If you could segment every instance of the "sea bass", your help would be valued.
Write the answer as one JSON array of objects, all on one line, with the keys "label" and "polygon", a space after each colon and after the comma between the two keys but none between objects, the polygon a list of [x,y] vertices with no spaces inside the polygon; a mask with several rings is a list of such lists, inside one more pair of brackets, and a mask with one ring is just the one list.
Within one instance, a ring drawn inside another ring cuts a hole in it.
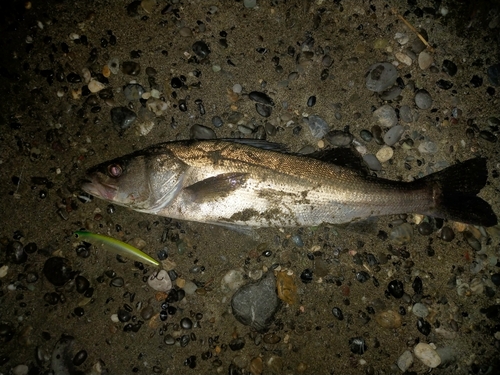
[{"label": "sea bass", "polygon": [[335,224],[352,222],[374,216],[415,213],[478,225],[491,226],[497,224],[497,217],[488,203],[475,195],[486,185],[487,175],[486,159],[482,158],[471,159],[411,182],[392,181],[363,174],[357,169],[338,165],[335,149],[306,156],[284,152],[277,144],[252,140],[204,140],[200,141],[179,141],[162,143],[95,166],[87,171],[88,181],[84,182],[82,188],[91,195],[137,211],[184,220],[230,226],[261,227],[284,227],[315,226],[325,223]]}]

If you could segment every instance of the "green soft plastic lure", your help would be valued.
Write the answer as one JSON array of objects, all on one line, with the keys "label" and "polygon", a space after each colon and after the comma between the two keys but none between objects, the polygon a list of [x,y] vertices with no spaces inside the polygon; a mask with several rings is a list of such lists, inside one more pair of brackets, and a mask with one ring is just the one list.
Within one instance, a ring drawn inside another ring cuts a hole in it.
[{"label": "green soft plastic lure", "polygon": [[160,266],[159,262],[140,250],[124,242],[118,240],[111,237],[86,231],[76,231],[74,233],[75,237],[99,247],[103,247],[112,252],[136,261],[149,263],[155,266]]}]

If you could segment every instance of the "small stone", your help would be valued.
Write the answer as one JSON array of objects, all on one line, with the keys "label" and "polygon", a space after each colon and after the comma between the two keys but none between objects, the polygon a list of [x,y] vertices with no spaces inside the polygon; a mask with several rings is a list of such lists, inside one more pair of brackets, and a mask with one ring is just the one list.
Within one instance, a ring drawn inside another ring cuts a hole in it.
[{"label": "small stone", "polygon": [[412,114],[411,109],[408,105],[404,105],[400,107],[400,119],[404,122],[408,123],[413,122],[413,118]]},{"label": "small stone", "polygon": [[370,170],[377,171],[378,171],[382,170],[382,166],[380,162],[375,155],[371,154],[367,154],[363,155],[363,160],[366,164]]},{"label": "small stone", "polygon": [[269,106],[274,106],[275,104],[273,100],[266,94],[262,92],[257,91],[253,91],[248,94],[248,95],[250,99],[258,103],[260,103]]},{"label": "small stone", "polygon": [[396,52],[395,55],[396,58],[401,62],[408,66],[411,66],[412,62],[412,59],[407,55],[401,52]]},{"label": "small stone", "polygon": [[243,3],[246,9],[247,8],[252,9],[256,7],[257,3],[257,1],[255,0],[244,0]]},{"label": "small stone", "polygon": [[213,126],[217,128],[221,127],[223,124],[223,120],[218,116],[214,116],[211,121]]},{"label": "small stone", "polygon": [[435,368],[441,364],[441,359],[435,349],[430,345],[426,343],[420,343],[415,346],[414,351],[415,356],[425,365],[431,368]]},{"label": "small stone", "polygon": [[372,140],[373,136],[371,132],[365,129],[362,129],[360,133],[360,137],[366,142],[370,142]]},{"label": "small stone", "polygon": [[91,93],[96,93],[104,89],[106,86],[102,83],[96,80],[92,79],[91,79],[88,85],[88,88]]},{"label": "small stone", "polygon": [[438,151],[438,147],[435,142],[429,141],[424,141],[420,143],[418,147],[419,152],[425,154],[433,154],[437,152]]},{"label": "small stone", "polygon": [[[134,61],[126,61],[122,63],[121,69],[122,73],[126,74],[127,75],[136,76],[140,73],[141,67],[139,63]],[[110,69],[113,71],[112,67],[110,65]]]},{"label": "small stone", "polygon": [[304,123],[305,121],[309,126],[311,133],[314,138],[319,139],[323,138],[328,132],[330,128],[327,122],[320,117],[315,115],[312,115],[304,119]]},{"label": "small stone", "polygon": [[211,129],[205,126],[198,124],[194,124],[190,129],[190,135],[191,139],[199,139],[203,140],[212,139],[216,139],[216,135],[214,131]]},{"label": "small stone", "polygon": [[255,107],[258,114],[266,118],[270,116],[272,112],[272,107],[259,103],[255,103]]},{"label": "small stone", "polygon": [[141,2],[141,6],[144,10],[144,11],[148,13],[152,13],[154,10],[156,6],[156,0],[142,0]]},{"label": "small stone", "polygon": [[375,320],[381,327],[386,328],[392,329],[401,327],[402,322],[401,315],[396,312],[392,310],[387,310],[377,313],[375,316]]},{"label": "small stone", "polygon": [[394,153],[394,152],[392,148],[388,146],[385,146],[381,148],[376,154],[377,159],[382,163],[386,162],[392,158]]},{"label": "small stone", "polygon": [[229,270],[223,277],[221,281],[221,288],[224,293],[240,288],[245,283],[244,274],[241,270]]},{"label": "small stone", "polygon": [[163,292],[167,292],[171,290],[172,288],[172,282],[166,270],[159,270],[161,271],[154,272],[148,279],[148,285],[153,289],[157,291]]},{"label": "small stone", "polygon": [[420,318],[425,318],[429,313],[429,311],[427,307],[421,303],[415,303],[412,308],[412,313],[416,316]]},{"label": "small stone", "polygon": [[336,147],[346,147],[350,145],[353,140],[353,136],[349,133],[344,131],[336,130],[332,130],[327,133],[324,138],[327,141],[332,145]]},{"label": "small stone", "polygon": [[489,82],[494,86],[499,86],[500,84],[500,63],[496,63],[498,64],[491,65],[487,70],[487,74]]},{"label": "small stone", "polygon": [[183,28],[179,29],[179,35],[181,35],[183,37],[189,37],[193,35],[192,30],[188,27],[181,27]]},{"label": "small stone", "polygon": [[433,63],[433,56],[431,55],[426,51],[422,51],[419,55],[418,58],[418,62],[420,69],[425,70],[429,68]]},{"label": "small stone", "polygon": [[68,259],[60,257],[52,257],[46,260],[43,268],[43,272],[45,276],[49,282],[56,286],[62,286],[68,282],[72,277],[72,269],[69,263]]},{"label": "small stone", "polygon": [[422,89],[416,93],[415,98],[415,102],[417,106],[421,109],[427,109],[431,108],[432,104],[432,99],[430,95],[426,90]]},{"label": "small stone", "polygon": [[410,367],[413,363],[413,357],[410,351],[408,350],[407,350],[398,358],[397,363],[398,368],[403,372],[406,372]]},{"label": "small stone", "polygon": [[[398,142],[403,134],[405,130],[403,126],[400,125],[396,125],[388,130],[384,136],[383,138],[384,142],[387,146],[392,146]],[[377,157],[378,159],[378,154]]]},{"label": "small stone", "polygon": [[394,108],[389,105],[384,105],[379,108],[373,112],[373,115],[377,121],[381,126],[389,128],[397,124],[398,118],[397,120],[397,115],[394,109]]},{"label": "small stone", "polygon": [[129,84],[124,88],[123,92],[127,100],[131,101],[134,100],[140,100],[145,91],[143,87],[141,85],[137,84]]},{"label": "small stone", "polygon": [[442,66],[442,71],[449,75],[451,77],[455,76],[458,70],[458,69],[455,63],[449,60],[444,60]]},{"label": "small stone", "polygon": [[398,299],[402,298],[404,294],[404,288],[403,283],[399,280],[392,280],[388,285],[388,290],[390,294],[394,297]]},{"label": "small stone", "polygon": [[202,59],[208,56],[210,53],[211,52],[208,46],[205,42],[201,41],[197,41],[192,45],[192,49],[195,54]]},{"label": "small stone", "polygon": [[121,106],[123,107],[118,107],[112,108],[110,112],[111,116],[111,120],[119,132],[121,132],[126,129],[130,127],[137,117],[136,113],[131,110],[127,107]]},{"label": "small stone", "polygon": [[390,87],[395,83],[398,76],[398,73],[396,69],[392,64],[384,62],[385,63],[377,63],[372,65],[368,68],[368,72],[366,76],[366,86],[368,90],[376,92],[382,92],[386,90]]}]

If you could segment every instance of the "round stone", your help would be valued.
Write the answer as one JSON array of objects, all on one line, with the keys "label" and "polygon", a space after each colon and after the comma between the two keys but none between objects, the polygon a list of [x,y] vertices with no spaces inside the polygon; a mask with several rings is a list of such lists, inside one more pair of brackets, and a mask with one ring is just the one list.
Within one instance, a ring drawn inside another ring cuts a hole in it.
[{"label": "round stone", "polygon": [[148,285],[153,289],[157,291],[163,292],[167,292],[171,290],[172,288],[172,282],[166,270],[161,270],[157,272],[154,272],[148,279]]},{"label": "round stone", "polygon": [[397,124],[398,118],[397,120],[397,115],[394,109],[394,108],[387,104],[382,106],[373,112],[373,116],[374,116],[376,120],[381,126],[389,128]]},{"label": "round stone", "polygon": [[431,368],[435,368],[440,365],[441,359],[435,349],[430,345],[426,343],[420,343],[415,346],[414,351],[415,356],[425,365]]},{"label": "round stone", "polygon": [[429,310],[428,309],[424,304],[420,303],[415,303],[412,308],[412,310],[413,314],[420,318],[424,318],[429,314]]},{"label": "round stone", "polygon": [[428,52],[424,50],[424,51],[421,52],[418,57],[418,62],[420,69],[424,70],[429,68],[432,65],[433,61],[433,56],[428,53]]},{"label": "round stone", "polygon": [[389,160],[393,157],[394,152],[392,148],[388,146],[385,146],[381,148],[376,154],[377,159],[382,163],[383,163]]},{"label": "round stone", "polygon": [[422,89],[416,93],[415,98],[415,102],[417,106],[421,109],[427,109],[431,108],[432,104],[432,99],[430,95],[426,90]]},{"label": "round stone", "polygon": [[402,372],[406,372],[409,369],[413,362],[413,357],[410,351],[406,350],[398,359],[397,361],[397,365]]},{"label": "round stone", "polygon": [[385,62],[383,63],[377,63],[372,65],[368,68],[368,72],[366,76],[366,87],[371,91],[378,92],[382,92],[389,88],[395,83],[398,76],[397,69],[390,63]]}]

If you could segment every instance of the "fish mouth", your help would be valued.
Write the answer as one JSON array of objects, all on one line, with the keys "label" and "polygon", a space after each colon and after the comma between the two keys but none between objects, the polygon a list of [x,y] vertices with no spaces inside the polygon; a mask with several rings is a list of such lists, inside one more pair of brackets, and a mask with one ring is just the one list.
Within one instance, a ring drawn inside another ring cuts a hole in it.
[{"label": "fish mouth", "polygon": [[116,195],[118,190],[117,186],[105,183],[98,181],[94,178],[86,179],[82,180],[81,184],[81,188],[86,192],[93,196],[99,197],[108,200],[113,200]]}]

